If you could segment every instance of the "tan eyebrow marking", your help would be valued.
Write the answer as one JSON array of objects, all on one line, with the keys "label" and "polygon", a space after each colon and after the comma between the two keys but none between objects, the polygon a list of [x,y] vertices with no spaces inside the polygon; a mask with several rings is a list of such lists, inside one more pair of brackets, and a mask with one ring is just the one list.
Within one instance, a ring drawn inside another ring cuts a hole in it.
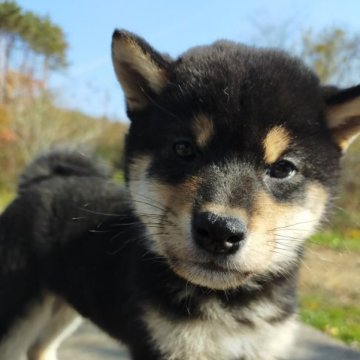
[{"label": "tan eyebrow marking", "polygon": [[263,141],[263,145],[265,154],[264,158],[266,163],[270,164],[275,162],[288,147],[291,141],[291,137],[288,131],[284,128],[280,126],[274,126],[268,133]]},{"label": "tan eyebrow marking", "polygon": [[195,116],[193,122],[193,126],[192,126],[197,142],[199,146],[203,147],[207,144],[214,134],[214,125],[212,120],[208,117],[203,114],[202,114]]}]

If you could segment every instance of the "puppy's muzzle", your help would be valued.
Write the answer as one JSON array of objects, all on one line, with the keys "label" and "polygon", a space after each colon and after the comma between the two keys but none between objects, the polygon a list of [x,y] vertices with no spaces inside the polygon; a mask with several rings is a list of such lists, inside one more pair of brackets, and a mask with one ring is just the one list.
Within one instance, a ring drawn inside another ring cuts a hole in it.
[{"label": "puppy's muzzle", "polygon": [[237,218],[220,216],[210,212],[202,212],[194,214],[192,222],[192,233],[195,243],[201,248],[214,255],[230,255],[237,252],[245,241],[246,235],[246,226],[244,222]]}]

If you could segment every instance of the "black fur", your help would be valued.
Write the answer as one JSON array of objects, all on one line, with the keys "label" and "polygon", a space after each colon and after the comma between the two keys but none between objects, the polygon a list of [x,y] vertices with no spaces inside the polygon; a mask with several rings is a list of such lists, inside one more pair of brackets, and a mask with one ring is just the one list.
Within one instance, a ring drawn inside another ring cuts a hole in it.
[{"label": "black fur", "polygon": [[[126,200],[123,190],[119,188],[110,181],[106,170],[91,159],[77,152],[57,151],[41,157],[27,168],[21,177],[19,183],[19,192],[17,197],[0,217],[0,283],[1,293],[6,295],[1,297],[0,316],[0,339],[4,336],[16,319],[22,317],[32,301],[40,301],[44,287],[45,276],[50,275],[48,267],[53,261],[52,255],[74,238],[81,235],[88,236],[90,229],[95,229],[104,216],[98,215],[97,211],[111,210],[116,206],[121,206]],[[62,264],[58,271],[62,271]]]},{"label": "black fur", "polygon": [[332,105],[337,105],[356,98],[356,97],[360,96],[360,85],[343,90],[335,90],[326,100],[327,104]]}]

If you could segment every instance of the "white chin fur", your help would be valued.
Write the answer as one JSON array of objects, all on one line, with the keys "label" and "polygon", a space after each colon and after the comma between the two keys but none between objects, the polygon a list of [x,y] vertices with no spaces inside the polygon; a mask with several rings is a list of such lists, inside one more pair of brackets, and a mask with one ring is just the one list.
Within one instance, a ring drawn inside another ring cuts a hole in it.
[{"label": "white chin fur", "polygon": [[175,263],[171,263],[172,268],[175,273],[186,280],[193,284],[215,290],[226,290],[236,288],[243,284],[250,276],[247,274],[243,274],[239,272],[231,271],[219,271],[207,269],[202,268],[201,265],[191,264],[185,262],[177,261]]}]

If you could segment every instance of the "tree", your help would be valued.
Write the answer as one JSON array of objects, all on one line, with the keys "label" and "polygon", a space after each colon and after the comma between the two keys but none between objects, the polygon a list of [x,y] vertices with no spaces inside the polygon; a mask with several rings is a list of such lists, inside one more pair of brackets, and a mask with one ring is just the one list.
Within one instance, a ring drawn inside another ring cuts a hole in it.
[{"label": "tree", "polygon": [[6,97],[6,76],[10,68],[14,71],[20,72],[34,78],[41,76],[43,82],[46,82],[49,74],[49,70],[56,70],[66,67],[66,52],[68,46],[63,32],[61,28],[53,23],[49,17],[41,17],[29,11],[23,11],[14,1],[6,1],[0,4],[0,103],[4,101]]},{"label": "tree", "polygon": [[9,63],[15,44],[17,36],[17,27],[20,21],[21,15],[21,11],[18,5],[12,2],[5,1],[4,3],[0,4],[0,103],[4,102],[5,92],[5,78],[8,71]]},{"label": "tree", "polygon": [[334,83],[338,84],[349,83],[351,78],[359,70],[360,48],[360,35],[348,33],[339,28],[331,28],[320,32],[316,32],[309,30],[304,33],[301,40],[300,51],[300,55],[305,61],[317,74],[323,83]]},{"label": "tree", "polygon": [[281,48],[292,54],[300,57],[308,66],[314,70],[319,77],[322,83],[332,83],[341,86],[345,86],[353,84],[353,80],[360,69],[360,34],[351,32],[338,27],[331,27],[319,30],[309,29],[300,32],[298,24],[294,25],[292,21],[285,22],[279,26],[255,21],[254,24],[258,30],[253,42],[260,46]]}]

